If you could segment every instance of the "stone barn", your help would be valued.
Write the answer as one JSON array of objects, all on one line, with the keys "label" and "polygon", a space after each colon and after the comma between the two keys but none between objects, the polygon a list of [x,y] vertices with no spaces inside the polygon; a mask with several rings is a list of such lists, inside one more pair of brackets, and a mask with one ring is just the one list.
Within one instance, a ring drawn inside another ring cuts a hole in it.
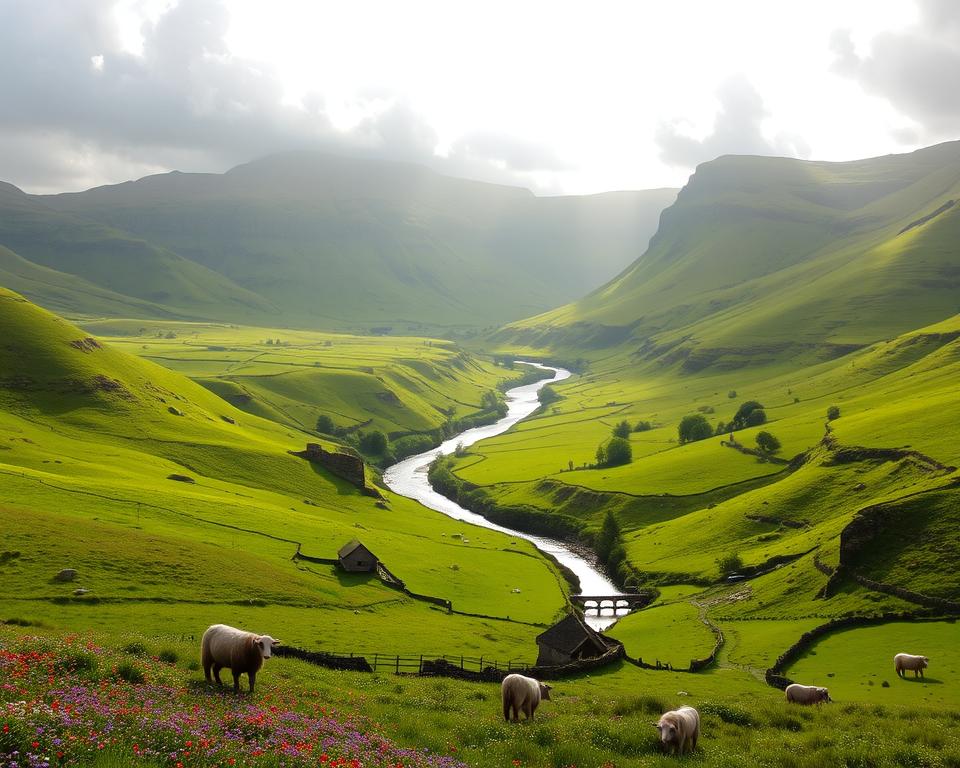
[{"label": "stone barn", "polygon": [[354,539],[342,547],[338,552],[339,565],[347,572],[371,572],[377,570],[378,558],[358,540]]},{"label": "stone barn", "polygon": [[568,664],[574,661],[599,657],[618,645],[618,641],[605,637],[591,628],[577,614],[570,614],[562,620],[536,637],[539,650],[536,666],[551,666]]}]

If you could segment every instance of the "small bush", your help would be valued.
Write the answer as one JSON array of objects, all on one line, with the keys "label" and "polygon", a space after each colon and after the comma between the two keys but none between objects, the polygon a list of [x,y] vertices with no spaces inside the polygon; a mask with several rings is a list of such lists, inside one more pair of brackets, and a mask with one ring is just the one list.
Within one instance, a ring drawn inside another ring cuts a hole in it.
[{"label": "small bush", "polygon": [[179,657],[177,652],[171,649],[162,649],[158,654],[158,659],[163,662],[170,664],[174,664],[178,661]]},{"label": "small bush", "polygon": [[54,668],[60,672],[70,672],[79,674],[88,673],[92,673],[96,671],[98,664],[96,656],[82,651],[68,651],[54,662]]},{"label": "small bush", "polygon": [[134,641],[122,647],[123,652],[135,656],[145,656],[147,653],[147,648],[142,642]]},{"label": "small bush", "polygon": [[743,567],[743,562],[741,556],[737,553],[729,553],[715,560],[721,576],[727,576],[735,573]]},{"label": "small bush", "polygon": [[719,718],[724,722],[743,727],[747,727],[753,725],[754,721],[751,715],[743,709],[722,703],[712,702],[703,702],[699,708],[699,710],[702,714],[713,715]]},{"label": "small bush", "polygon": [[117,667],[116,673],[118,677],[131,684],[139,684],[144,682],[145,677],[142,671],[131,662],[122,662]]},{"label": "small bush", "polygon": [[651,421],[641,420],[634,426],[634,432],[642,432],[651,430],[653,427]]},{"label": "small bush", "polygon": [[831,421],[836,419],[840,417],[840,408],[835,405],[831,405],[827,410],[827,419]]}]

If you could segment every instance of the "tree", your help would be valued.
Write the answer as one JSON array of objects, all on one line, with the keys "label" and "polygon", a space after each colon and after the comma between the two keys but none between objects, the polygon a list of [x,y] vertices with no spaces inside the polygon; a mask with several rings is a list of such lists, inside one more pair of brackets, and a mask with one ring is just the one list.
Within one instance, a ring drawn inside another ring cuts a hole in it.
[{"label": "tree", "polygon": [[737,430],[762,424],[766,422],[766,415],[762,405],[757,401],[747,401],[742,403],[729,425],[730,430]]},{"label": "tree", "polygon": [[743,561],[739,554],[735,553],[729,553],[715,560],[721,576],[724,577],[734,574],[743,567]]},{"label": "tree", "polygon": [[652,429],[652,425],[650,421],[642,420],[637,422],[634,428],[634,432],[639,432],[648,431]]},{"label": "tree", "polygon": [[612,433],[615,437],[624,438],[624,439],[628,438],[632,430],[630,424],[625,419],[613,427]]},{"label": "tree", "polygon": [[614,547],[618,542],[620,534],[620,529],[615,517],[612,512],[608,510],[603,521],[602,526],[595,543],[595,550],[600,560],[605,563]]},{"label": "tree", "polygon": [[555,391],[551,385],[544,385],[538,392],[538,400],[543,405],[547,405],[561,399],[561,396]]},{"label": "tree", "polygon": [[781,447],[781,442],[773,435],[765,430],[757,433],[756,438],[756,443],[760,451],[766,454],[771,455],[779,451]]},{"label": "tree", "polygon": [[388,441],[386,435],[382,432],[378,430],[362,434],[359,439],[359,445],[361,450],[366,453],[375,454],[383,454],[387,452],[388,446]]},{"label": "tree", "polygon": [[621,437],[613,437],[608,443],[606,449],[606,466],[617,466],[627,464],[632,461],[632,447],[629,441]]},{"label": "tree", "polygon": [[332,435],[335,434],[336,426],[331,417],[325,414],[323,414],[318,417],[316,427],[316,431],[320,433]]},{"label": "tree", "polygon": [[721,436],[726,433],[727,429],[727,425],[723,421],[719,421],[716,427],[715,432],[716,435]]},{"label": "tree", "polygon": [[685,416],[678,425],[679,442],[683,444],[700,440],[713,436],[713,430],[706,417],[699,413]]},{"label": "tree", "polygon": [[827,419],[831,421],[836,419],[840,417],[840,410],[839,406],[833,405],[827,409]]},{"label": "tree", "polygon": [[598,447],[595,454],[596,462],[596,467],[601,467],[606,466],[607,457],[605,445],[601,443]]}]

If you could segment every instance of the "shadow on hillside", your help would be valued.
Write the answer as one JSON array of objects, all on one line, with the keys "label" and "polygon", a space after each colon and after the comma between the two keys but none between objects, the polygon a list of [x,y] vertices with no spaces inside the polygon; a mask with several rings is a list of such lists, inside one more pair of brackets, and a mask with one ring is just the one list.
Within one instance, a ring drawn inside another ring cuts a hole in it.
[{"label": "shadow on hillside", "polygon": [[313,472],[332,484],[336,490],[337,494],[342,496],[353,495],[358,495],[360,492],[356,486],[334,474],[319,464],[313,461],[309,461],[308,463]]},{"label": "shadow on hillside", "polygon": [[900,682],[921,684],[925,683],[932,684],[943,684],[945,681],[927,676],[922,678],[915,678],[911,675],[910,677],[901,678]]},{"label": "shadow on hillside", "polygon": [[365,572],[361,573],[344,571],[340,568],[335,568],[335,574],[337,579],[341,586],[348,587],[360,586],[372,581],[380,581],[374,572]]}]

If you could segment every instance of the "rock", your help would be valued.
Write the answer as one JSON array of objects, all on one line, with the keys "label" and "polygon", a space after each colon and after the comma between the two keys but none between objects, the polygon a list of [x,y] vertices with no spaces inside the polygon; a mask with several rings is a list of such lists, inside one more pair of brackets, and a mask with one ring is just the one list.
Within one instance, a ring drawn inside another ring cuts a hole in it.
[{"label": "rock", "polygon": [[77,596],[81,596],[86,594],[90,592],[91,591],[85,588],[79,588],[74,590],[73,594]]},{"label": "rock", "polygon": [[221,419],[227,423],[231,424],[235,424],[236,423],[234,419],[232,417],[224,415],[221,415]]},{"label": "rock", "polygon": [[59,571],[54,578],[59,582],[66,582],[73,581],[77,576],[77,571],[71,568],[67,568]]},{"label": "rock", "polygon": [[181,410],[172,405],[167,408],[168,412],[176,416],[182,416],[185,414]]}]

